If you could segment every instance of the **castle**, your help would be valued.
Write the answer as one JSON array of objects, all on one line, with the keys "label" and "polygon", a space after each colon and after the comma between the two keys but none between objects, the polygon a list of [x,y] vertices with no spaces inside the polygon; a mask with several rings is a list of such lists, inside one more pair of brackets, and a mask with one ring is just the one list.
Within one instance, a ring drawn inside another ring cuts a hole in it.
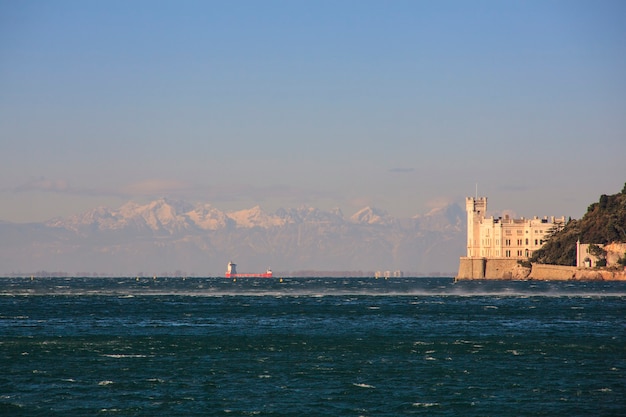
[{"label": "castle", "polygon": [[508,217],[486,217],[487,197],[467,197],[466,201],[467,223],[467,254],[460,258],[459,269],[456,280],[488,279],[527,279],[550,280],[619,280],[626,281],[626,268],[622,271],[605,271],[592,269],[602,258],[607,265],[617,264],[626,250],[626,244],[614,243],[607,245],[598,245],[606,254],[601,256],[593,255],[589,244],[577,243],[576,266],[533,264],[532,268],[522,261],[528,261],[535,251],[541,247],[552,233],[561,230],[565,225],[565,217],[524,218],[514,219]]},{"label": "castle", "polygon": [[466,256],[460,258],[459,271],[456,279],[500,279],[504,278],[513,279],[523,279],[527,277],[527,273],[518,269],[518,263],[529,259],[535,250],[541,248],[549,235],[565,226],[565,217],[558,218],[552,217],[526,219],[526,218],[513,219],[506,215],[502,218],[486,217],[487,203],[487,197],[467,197],[466,201],[467,223],[467,251]]},{"label": "castle", "polygon": [[466,197],[467,223],[467,258],[500,258],[526,260],[532,256],[533,252],[541,247],[549,234],[564,227],[565,223],[565,217],[537,218],[527,219],[523,218],[513,219],[506,215],[502,218],[486,217],[487,197]]}]

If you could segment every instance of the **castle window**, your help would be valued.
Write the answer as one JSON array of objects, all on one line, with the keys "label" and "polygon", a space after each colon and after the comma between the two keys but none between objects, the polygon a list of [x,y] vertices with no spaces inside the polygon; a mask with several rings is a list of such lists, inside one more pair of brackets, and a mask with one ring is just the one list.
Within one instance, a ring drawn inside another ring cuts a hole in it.
[{"label": "castle window", "polygon": [[529,240],[527,237],[525,240],[525,244],[528,245],[529,244]]}]

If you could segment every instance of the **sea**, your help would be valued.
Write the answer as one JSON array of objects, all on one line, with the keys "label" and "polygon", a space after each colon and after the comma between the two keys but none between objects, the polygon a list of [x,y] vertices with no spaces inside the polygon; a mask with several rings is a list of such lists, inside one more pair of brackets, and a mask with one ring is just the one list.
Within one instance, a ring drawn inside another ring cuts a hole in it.
[{"label": "sea", "polygon": [[296,278],[246,279],[204,278],[0,278],[0,416],[337,416],[626,416],[626,282],[455,281],[451,278]]}]

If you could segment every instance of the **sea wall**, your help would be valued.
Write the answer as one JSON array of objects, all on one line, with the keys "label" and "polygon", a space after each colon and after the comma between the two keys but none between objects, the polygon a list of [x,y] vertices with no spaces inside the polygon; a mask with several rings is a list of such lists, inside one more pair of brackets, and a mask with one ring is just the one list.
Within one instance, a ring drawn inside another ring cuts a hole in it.
[{"label": "sea wall", "polygon": [[459,270],[456,279],[485,279],[485,271],[487,260],[483,258],[475,258],[461,257],[460,259]]},{"label": "sea wall", "polygon": [[533,264],[531,273],[527,279],[542,280],[569,280],[592,281],[626,281],[626,270],[613,270],[590,268],[582,268],[571,266],[567,266],[540,264]]},{"label": "sea wall", "polygon": [[552,265],[546,264],[533,264],[530,275],[529,274],[529,279],[540,280],[570,280],[574,278],[578,268],[571,266]]},{"label": "sea wall", "polygon": [[515,259],[501,258],[493,259],[460,257],[459,271],[456,278],[459,279],[523,279],[527,277],[531,269],[521,267]]},{"label": "sea wall", "polygon": [[533,264],[531,268],[525,267],[519,264],[517,260],[512,259],[492,258],[474,258],[460,257],[459,271],[456,277],[457,280],[490,279],[507,280],[556,280],[607,281],[617,280],[622,281],[626,281],[626,270],[614,270],[583,268],[568,266],[540,264]]}]

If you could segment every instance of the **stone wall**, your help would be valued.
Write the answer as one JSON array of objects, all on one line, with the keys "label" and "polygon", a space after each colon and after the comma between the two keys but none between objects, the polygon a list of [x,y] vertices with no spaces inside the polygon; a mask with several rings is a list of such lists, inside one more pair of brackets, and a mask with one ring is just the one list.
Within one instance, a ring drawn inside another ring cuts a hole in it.
[{"label": "stone wall", "polygon": [[459,270],[456,279],[485,279],[485,272],[486,264],[487,260],[483,258],[476,258],[460,257]]},{"label": "stone wall", "polygon": [[518,280],[576,280],[585,281],[602,280],[606,281],[611,280],[615,280],[626,281],[626,269],[622,270],[611,270],[601,269],[579,268],[572,266],[567,266],[540,264],[533,264],[531,269],[518,264],[517,260],[513,259],[491,258],[476,258],[460,257],[459,271],[455,279],[461,280],[484,279],[492,279],[505,280],[509,279]]},{"label": "stone wall", "polygon": [[574,278],[578,268],[571,266],[552,265],[544,264],[533,264],[531,272],[528,278],[536,280],[570,280]]},{"label": "stone wall", "polygon": [[523,269],[529,269],[521,267],[516,259],[494,258],[476,258],[460,257],[459,271],[456,278],[459,279],[523,279],[527,277],[530,270],[526,271]]},{"label": "stone wall", "polygon": [[524,276],[520,276],[522,273],[517,259],[488,259],[486,265],[486,271],[485,276],[486,278],[509,279],[521,279],[526,278],[527,274]]},{"label": "stone wall", "polygon": [[622,281],[626,280],[626,270],[613,270],[589,268],[579,268],[571,266],[566,266],[539,264],[533,264],[531,273],[528,279],[543,280],[568,280],[591,281],[597,280],[600,281]]}]

